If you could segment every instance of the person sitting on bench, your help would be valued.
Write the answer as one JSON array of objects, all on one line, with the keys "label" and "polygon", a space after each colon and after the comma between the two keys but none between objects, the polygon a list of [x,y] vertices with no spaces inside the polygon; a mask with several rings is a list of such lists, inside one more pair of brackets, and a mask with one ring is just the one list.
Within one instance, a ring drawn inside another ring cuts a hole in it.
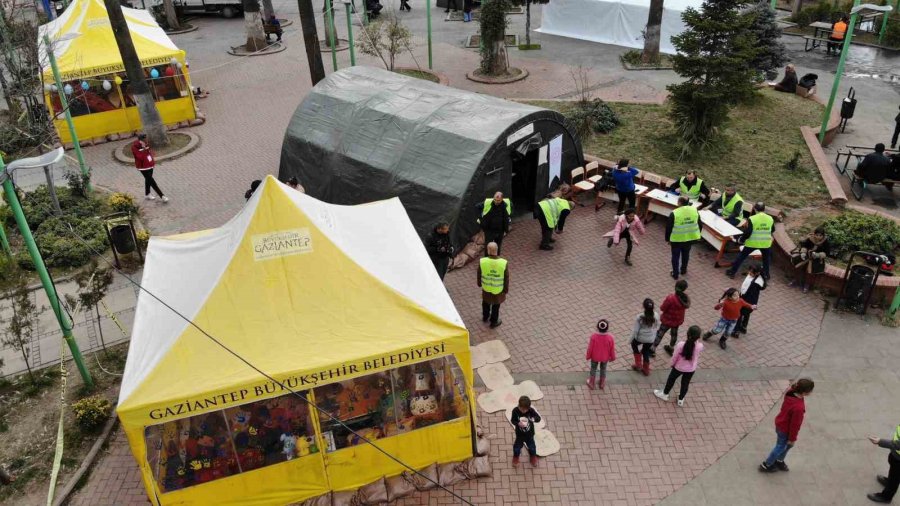
[{"label": "person sitting on bench", "polygon": [[795,68],[793,64],[788,64],[785,69],[785,74],[783,79],[778,83],[770,83],[774,90],[782,92],[795,93],[797,89],[798,79]]},{"label": "person sitting on bench", "polygon": [[832,25],[832,32],[829,37],[829,41],[827,45],[827,55],[836,55],[840,53],[842,49],[844,38],[848,28],[848,19],[846,15],[842,14],[839,20]]},{"label": "person sitting on bench", "polygon": [[875,145],[875,152],[866,155],[863,159],[857,166],[855,170],[855,176],[869,184],[878,184],[890,176],[892,163],[891,159],[884,155],[885,146],[882,142]]}]

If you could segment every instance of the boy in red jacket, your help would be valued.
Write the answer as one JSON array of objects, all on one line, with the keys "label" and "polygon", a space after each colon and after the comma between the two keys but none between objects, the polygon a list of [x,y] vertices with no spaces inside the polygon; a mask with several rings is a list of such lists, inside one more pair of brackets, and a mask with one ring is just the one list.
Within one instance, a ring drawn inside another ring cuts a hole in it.
[{"label": "boy in red jacket", "polygon": [[788,452],[792,448],[796,441],[798,433],[802,424],[805,412],[805,405],[804,398],[814,390],[814,382],[807,378],[801,378],[789,388],[785,395],[781,409],[775,420],[777,442],[767,459],[760,465],[759,470],[763,472],[789,471],[788,467],[784,460]]}]

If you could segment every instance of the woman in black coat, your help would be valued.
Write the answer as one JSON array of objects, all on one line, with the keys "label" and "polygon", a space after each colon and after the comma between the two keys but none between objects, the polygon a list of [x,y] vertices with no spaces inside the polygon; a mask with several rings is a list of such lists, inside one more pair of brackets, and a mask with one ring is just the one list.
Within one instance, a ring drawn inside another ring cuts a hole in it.
[{"label": "woman in black coat", "polygon": [[449,224],[443,222],[436,225],[426,244],[426,249],[442,281],[448,269],[450,260],[453,256],[454,250],[450,240],[449,231]]}]

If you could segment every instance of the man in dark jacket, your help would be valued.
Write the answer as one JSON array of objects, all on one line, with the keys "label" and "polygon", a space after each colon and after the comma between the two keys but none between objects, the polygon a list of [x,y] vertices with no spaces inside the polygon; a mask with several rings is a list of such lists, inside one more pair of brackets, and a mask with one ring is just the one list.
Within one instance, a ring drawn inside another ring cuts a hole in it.
[{"label": "man in dark jacket", "polygon": [[881,143],[875,144],[875,152],[867,154],[857,166],[855,170],[856,176],[868,183],[873,184],[880,183],[891,174],[891,160],[884,154],[885,146]]},{"label": "man in dark jacket", "polygon": [[454,249],[451,243],[449,233],[449,224],[441,221],[433,230],[426,245],[426,249],[432,261],[441,280],[443,280],[454,252]]},{"label": "man in dark jacket", "polygon": [[898,136],[900,136],[900,114],[899,112],[895,118],[895,126],[891,141],[891,149],[894,149],[896,147],[898,140]]},{"label": "man in dark jacket", "polygon": [[480,218],[480,224],[484,234],[484,240],[485,244],[492,242],[496,243],[498,247],[498,255],[501,249],[504,236],[509,230],[511,205],[508,199],[504,199],[503,193],[498,191],[494,195],[492,199],[486,199],[482,205],[482,214]]},{"label": "man in dark jacket", "polygon": [[874,444],[890,451],[888,459],[889,465],[889,472],[888,476],[877,475],[877,480],[884,488],[880,493],[871,493],[867,495],[868,499],[877,503],[890,503],[897,491],[900,484],[900,424],[895,429],[891,439],[880,439],[873,436],[869,436],[869,440]]}]

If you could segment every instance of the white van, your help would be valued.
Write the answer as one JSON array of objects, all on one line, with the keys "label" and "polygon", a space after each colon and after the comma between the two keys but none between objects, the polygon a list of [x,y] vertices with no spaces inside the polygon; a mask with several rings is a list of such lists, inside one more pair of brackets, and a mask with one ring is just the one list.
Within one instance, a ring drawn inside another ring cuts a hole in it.
[{"label": "white van", "polygon": [[234,0],[174,0],[173,2],[177,12],[186,14],[207,13],[218,13],[227,18],[232,18],[242,13],[242,5],[240,1]]}]

